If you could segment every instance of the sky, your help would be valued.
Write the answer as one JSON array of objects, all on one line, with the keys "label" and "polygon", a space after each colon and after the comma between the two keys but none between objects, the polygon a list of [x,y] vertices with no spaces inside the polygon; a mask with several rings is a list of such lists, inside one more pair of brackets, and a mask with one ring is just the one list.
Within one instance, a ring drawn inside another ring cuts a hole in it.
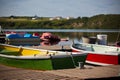
[{"label": "sky", "polygon": [[40,17],[54,17],[58,16],[65,17],[88,17],[101,14],[120,14],[120,0],[0,0],[0,16],[12,16],[10,15],[19,16],[32,16],[36,15]]}]

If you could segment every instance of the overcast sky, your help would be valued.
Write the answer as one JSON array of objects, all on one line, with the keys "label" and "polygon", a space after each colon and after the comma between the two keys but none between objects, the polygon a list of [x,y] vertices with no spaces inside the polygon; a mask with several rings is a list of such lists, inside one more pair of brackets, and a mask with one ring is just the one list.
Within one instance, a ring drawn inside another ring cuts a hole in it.
[{"label": "overcast sky", "polygon": [[0,0],[0,16],[12,16],[10,15],[19,16],[32,16],[36,15],[40,17],[51,17],[60,16],[65,17],[69,16],[74,17],[84,16],[88,17],[100,14],[120,14],[120,0]]}]

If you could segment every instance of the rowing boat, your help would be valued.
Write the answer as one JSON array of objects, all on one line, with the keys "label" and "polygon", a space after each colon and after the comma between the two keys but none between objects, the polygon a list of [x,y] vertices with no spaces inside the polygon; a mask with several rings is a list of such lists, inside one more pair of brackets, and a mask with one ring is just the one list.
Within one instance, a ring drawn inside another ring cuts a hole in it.
[{"label": "rowing boat", "polygon": [[43,70],[49,70],[66,69],[79,67],[79,64],[77,63],[82,63],[83,67],[84,66],[87,55],[87,52],[86,54],[84,53],[80,53],[80,54],[73,52],[75,53],[69,52],[55,51],[40,49],[29,48],[29,47],[16,46],[5,44],[0,44],[0,63],[3,64],[10,66],[12,66],[22,68],[32,69]]},{"label": "rowing boat", "polygon": [[88,55],[86,59],[86,63],[97,65],[103,65],[101,66],[110,65],[119,65],[120,63],[120,47],[113,46],[101,45],[96,44],[82,43],[75,43],[74,45],[73,43],[71,47],[73,52],[83,52],[88,53]]}]

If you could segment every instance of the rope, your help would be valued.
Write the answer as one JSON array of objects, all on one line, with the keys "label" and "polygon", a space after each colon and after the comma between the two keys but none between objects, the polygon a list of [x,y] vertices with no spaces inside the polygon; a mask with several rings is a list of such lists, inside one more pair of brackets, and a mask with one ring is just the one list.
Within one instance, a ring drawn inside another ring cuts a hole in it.
[{"label": "rope", "polygon": [[119,38],[120,34],[120,30],[119,29],[118,35],[116,41],[117,42]]},{"label": "rope", "polygon": [[70,54],[73,64],[76,69],[77,65],[76,67],[74,59],[72,55],[73,54]]}]

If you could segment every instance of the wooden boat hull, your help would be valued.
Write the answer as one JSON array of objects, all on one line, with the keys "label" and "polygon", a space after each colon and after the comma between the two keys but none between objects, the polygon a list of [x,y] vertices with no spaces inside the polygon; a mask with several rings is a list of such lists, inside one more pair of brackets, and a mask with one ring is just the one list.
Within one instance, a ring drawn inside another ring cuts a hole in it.
[{"label": "wooden boat hull", "polygon": [[[79,66],[78,62],[82,62],[84,66],[84,64],[87,56],[87,54],[70,54],[65,52],[55,51],[42,50],[41,48],[41,50],[29,48],[23,47],[19,47],[7,45],[0,45],[0,63],[10,66],[12,66],[22,68],[32,69],[43,70],[50,70],[65,69],[74,68]],[[20,50],[21,49],[23,50]]]},{"label": "wooden boat hull", "polygon": [[81,55],[83,56],[79,55],[80,56],[74,56],[75,62],[75,66],[71,58],[71,56],[68,56],[59,58],[55,57],[57,58],[53,57],[48,58],[44,59],[46,58],[42,59],[37,58],[39,59],[14,59],[10,58],[0,57],[0,63],[10,66],[12,66],[22,68],[33,69],[48,70],[64,69],[75,68],[77,65],[78,67],[78,62],[83,62],[84,63],[85,56]]},{"label": "wooden boat hull", "polygon": [[[116,47],[111,47],[111,49],[109,48],[110,51],[107,52],[108,48],[106,51],[105,53],[104,51],[105,47],[101,45],[97,45],[100,46],[104,47],[102,48],[97,50],[100,50],[98,52],[94,51],[93,51],[89,49],[89,51],[85,51],[87,50],[81,48],[75,47],[74,43],[72,46],[73,47],[71,47],[73,52],[84,52],[88,53],[86,60],[86,63],[97,65],[116,65],[120,64],[120,48]],[[93,48],[94,46],[94,44],[90,44],[92,45]],[[114,50],[114,52],[112,52],[112,50],[113,48]],[[105,46],[108,47],[110,46]],[[116,53],[115,51],[116,48]],[[77,45],[79,45],[78,43]]]}]

